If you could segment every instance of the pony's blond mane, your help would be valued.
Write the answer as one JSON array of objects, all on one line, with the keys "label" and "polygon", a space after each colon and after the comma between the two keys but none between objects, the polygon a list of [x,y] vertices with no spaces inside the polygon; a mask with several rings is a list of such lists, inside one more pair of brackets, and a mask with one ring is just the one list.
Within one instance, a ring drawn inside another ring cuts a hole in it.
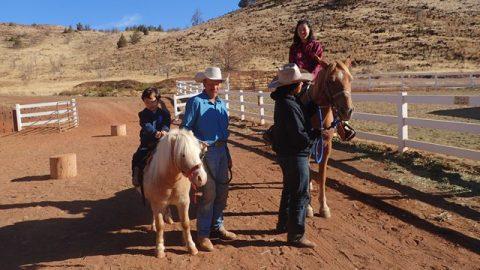
[{"label": "pony's blond mane", "polygon": [[[158,142],[155,152],[150,163],[147,167],[145,173],[145,181],[158,181],[170,170],[177,170],[175,174],[181,173],[177,165],[182,154],[189,155],[196,155],[199,160],[200,146],[198,141],[194,136],[192,132],[185,129],[173,129]],[[195,158],[195,156],[189,157],[187,155],[186,159]]]}]

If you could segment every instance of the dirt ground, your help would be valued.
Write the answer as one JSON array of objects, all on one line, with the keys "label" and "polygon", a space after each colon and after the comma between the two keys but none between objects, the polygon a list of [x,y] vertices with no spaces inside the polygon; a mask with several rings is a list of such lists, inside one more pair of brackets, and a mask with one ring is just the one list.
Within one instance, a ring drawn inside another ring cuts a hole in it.
[{"label": "dirt ground", "polygon": [[[448,194],[426,192],[392,180],[385,164],[345,149],[336,149],[329,164],[328,197],[333,216],[329,220],[317,217],[308,220],[307,236],[319,246],[311,251],[286,246],[286,235],[275,235],[274,230],[281,189],[281,173],[273,154],[260,138],[258,130],[232,125],[230,145],[234,161],[233,178],[225,218],[226,226],[238,234],[240,239],[230,242],[215,242],[217,250],[212,253],[201,252],[196,256],[188,255],[182,243],[179,224],[169,225],[166,232],[167,257],[161,260],[154,257],[155,236],[148,228],[150,214],[130,185],[130,157],[138,145],[138,126],[135,112],[142,109],[140,100],[131,98],[78,98],[80,127],[63,133],[51,131],[32,130],[0,137],[0,269],[257,269],[480,269],[480,207],[449,201]],[[49,157],[56,154],[76,152],[79,176],[68,180],[49,180]],[[109,137],[111,123],[127,123],[128,137]],[[48,98],[2,98],[4,102],[29,102]],[[474,192],[464,199],[478,200],[478,193]],[[317,194],[314,190],[313,205],[318,210]],[[316,169],[312,163],[313,177]]]}]

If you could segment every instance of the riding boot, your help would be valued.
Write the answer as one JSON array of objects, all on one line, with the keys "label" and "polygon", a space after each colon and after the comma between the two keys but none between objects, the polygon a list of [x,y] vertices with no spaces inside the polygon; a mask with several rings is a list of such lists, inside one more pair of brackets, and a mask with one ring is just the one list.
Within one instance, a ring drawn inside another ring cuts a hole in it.
[{"label": "riding boot", "polygon": [[141,184],[143,180],[143,174],[141,168],[140,168],[136,166],[136,167],[133,168],[132,183],[133,186],[135,187],[139,187]]}]

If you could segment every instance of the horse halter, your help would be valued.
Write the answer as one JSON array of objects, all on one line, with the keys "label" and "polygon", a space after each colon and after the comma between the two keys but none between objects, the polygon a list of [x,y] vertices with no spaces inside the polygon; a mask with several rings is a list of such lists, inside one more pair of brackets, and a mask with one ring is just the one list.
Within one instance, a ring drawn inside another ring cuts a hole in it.
[{"label": "horse halter", "polygon": [[[172,160],[174,160],[175,166],[181,171],[184,176],[188,178],[195,190],[197,189],[197,188],[196,184],[192,181],[192,179],[196,171],[197,172],[203,165],[203,161],[202,163],[203,157],[201,157],[201,161],[200,163],[195,165],[187,171],[185,171],[177,164],[176,163],[174,158],[175,148],[177,140],[175,140],[175,143],[172,148],[171,152]],[[178,140],[178,136],[177,134],[177,138]]]},{"label": "horse halter", "polygon": [[[333,94],[330,87],[329,86],[329,77],[336,68],[338,64],[336,61],[334,64],[330,64],[328,67],[327,71],[324,76],[322,86],[325,90],[325,95],[327,99],[330,103],[332,107],[335,107],[336,103],[337,102],[335,102],[338,97],[339,96],[346,93],[351,94],[344,88],[341,89],[343,90],[338,92],[334,94]],[[324,106],[323,106],[321,107],[326,107]]]}]

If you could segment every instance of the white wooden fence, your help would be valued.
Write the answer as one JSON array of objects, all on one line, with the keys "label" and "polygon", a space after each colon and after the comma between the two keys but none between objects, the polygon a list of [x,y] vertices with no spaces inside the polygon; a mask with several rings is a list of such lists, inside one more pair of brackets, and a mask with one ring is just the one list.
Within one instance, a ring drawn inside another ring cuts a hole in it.
[{"label": "white wooden fence", "polygon": [[453,72],[431,73],[422,72],[420,73],[393,73],[371,74],[356,74],[353,82],[352,83],[352,90],[362,90],[385,89],[406,90],[410,89],[427,88],[439,89],[444,88],[471,88],[480,87],[480,71],[476,71],[474,72]]},{"label": "white wooden fence", "polygon": [[203,89],[203,84],[195,82],[196,81],[176,81],[176,89],[178,90],[175,92],[179,95],[183,95],[188,94],[201,92]]},{"label": "white wooden fence", "polygon": [[[75,99],[70,99],[72,100],[29,104],[16,104],[14,109],[15,111],[15,127],[16,131],[21,131],[24,127],[45,126],[52,125],[56,127],[60,130],[67,125],[69,126],[76,127],[79,125],[79,120],[77,108],[77,104]],[[25,112],[25,110],[35,110],[35,112]],[[32,118],[38,120],[31,120]]]},{"label": "white wooden fence", "polygon": [[[397,137],[358,131],[357,138],[373,141],[381,142],[389,144],[397,145],[400,152],[404,152],[409,148],[414,148],[431,152],[471,159],[476,160],[480,160],[480,151],[418,141],[409,139],[408,134],[408,127],[413,126],[471,133],[475,135],[480,135],[480,124],[465,123],[461,122],[447,121],[408,117],[408,104],[428,104],[461,105],[476,107],[480,106],[480,96],[452,96],[422,95],[408,96],[407,92],[402,92],[398,94],[385,95],[384,93],[370,94],[352,94],[352,99],[356,102],[366,101],[367,102],[384,102],[394,104],[397,108],[397,115],[383,115],[368,113],[356,112],[352,115],[354,119],[381,122],[391,124],[397,124]],[[233,106],[229,106],[228,110],[230,115],[238,116],[241,120],[245,120],[245,116],[255,117],[262,125],[267,121],[273,123],[273,115],[265,115],[265,109],[273,110],[273,103],[264,103],[265,93],[261,91],[254,92],[250,91],[246,92],[242,91],[229,91],[228,87],[220,93],[223,94],[227,105],[238,105],[239,110],[233,109]],[[174,101],[175,119],[184,112],[180,109],[185,106],[187,99],[198,94],[198,92],[184,95],[174,95]],[[256,98],[257,102],[245,101],[245,97]],[[235,96],[239,99],[231,98]],[[245,108],[249,108],[248,112]]]},{"label": "white wooden fence", "polygon": [[464,105],[472,107],[476,107],[480,106],[480,96],[452,96],[422,95],[408,96],[406,92],[402,92],[396,95],[374,94],[353,94],[352,99],[356,102],[362,101],[371,102],[383,102],[396,104],[397,110],[397,115],[385,115],[357,112],[353,113],[353,119],[381,122],[391,124],[397,124],[397,137],[357,131],[358,138],[390,144],[397,145],[400,152],[405,152],[409,147],[441,154],[449,155],[476,160],[480,160],[480,151],[418,141],[409,139],[408,134],[408,128],[410,125],[419,127],[471,133],[476,135],[480,135],[480,124],[458,122],[408,117],[408,104],[432,104],[455,105]]}]

